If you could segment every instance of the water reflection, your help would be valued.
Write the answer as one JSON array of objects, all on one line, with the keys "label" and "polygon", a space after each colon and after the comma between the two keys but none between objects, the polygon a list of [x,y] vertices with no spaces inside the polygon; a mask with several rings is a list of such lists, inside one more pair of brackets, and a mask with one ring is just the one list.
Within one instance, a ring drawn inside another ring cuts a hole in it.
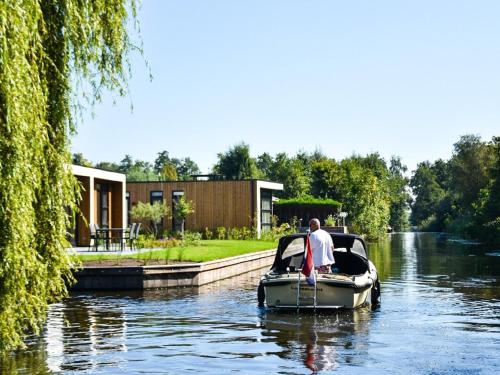
[{"label": "water reflection", "polygon": [[387,241],[369,245],[370,257],[377,266],[382,283],[382,305],[374,312],[370,308],[324,313],[285,313],[257,308],[256,289],[262,270],[197,288],[128,292],[76,293],[62,303],[52,305],[42,337],[30,337],[27,349],[0,357],[0,374],[94,373],[102,374],[187,373],[191,372],[216,374],[237,372],[262,374],[357,373],[364,371],[370,373],[497,373],[500,368],[500,257],[494,255],[498,248],[438,239],[438,234],[393,234]]},{"label": "water reflection", "polygon": [[274,353],[281,358],[301,363],[313,373],[337,369],[342,362],[362,364],[364,355],[367,350],[367,342],[369,323],[371,313],[370,308],[363,308],[352,311],[333,311],[326,313],[320,313],[264,311],[261,316],[261,321],[263,341],[273,342],[280,346],[281,350]]}]

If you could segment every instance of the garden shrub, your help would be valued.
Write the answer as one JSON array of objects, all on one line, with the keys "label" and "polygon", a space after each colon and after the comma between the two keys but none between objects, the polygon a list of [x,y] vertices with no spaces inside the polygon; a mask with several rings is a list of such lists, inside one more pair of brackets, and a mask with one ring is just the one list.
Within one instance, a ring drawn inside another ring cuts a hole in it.
[{"label": "garden shrub", "polygon": [[213,237],[213,232],[209,229],[207,228],[209,227],[205,227],[203,234],[203,238],[207,240],[211,240]]},{"label": "garden shrub", "polygon": [[217,239],[221,240],[226,239],[226,228],[224,227],[217,227],[216,229]]},{"label": "garden shrub", "polygon": [[185,231],[183,235],[182,242],[182,246],[197,246],[201,245],[202,234],[198,232],[186,231]]}]

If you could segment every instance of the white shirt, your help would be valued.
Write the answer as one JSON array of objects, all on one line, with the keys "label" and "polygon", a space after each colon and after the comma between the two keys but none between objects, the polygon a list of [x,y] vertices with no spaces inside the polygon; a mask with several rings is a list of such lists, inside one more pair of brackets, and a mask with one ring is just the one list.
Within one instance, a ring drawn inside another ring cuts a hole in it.
[{"label": "white shirt", "polygon": [[335,263],[333,256],[333,243],[330,234],[322,229],[318,229],[310,234],[310,242],[313,255],[313,260],[315,268],[316,267],[324,265],[330,265]]}]

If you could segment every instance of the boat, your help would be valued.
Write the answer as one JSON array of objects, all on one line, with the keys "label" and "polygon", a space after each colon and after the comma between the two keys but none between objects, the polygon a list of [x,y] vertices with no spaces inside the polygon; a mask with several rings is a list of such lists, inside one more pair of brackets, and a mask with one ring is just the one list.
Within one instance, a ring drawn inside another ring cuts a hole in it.
[{"label": "boat", "polygon": [[315,273],[315,282],[311,282],[311,278],[307,278],[302,272],[306,247],[307,233],[299,233],[280,237],[277,250],[273,264],[270,270],[261,277],[258,288],[258,305],[279,309],[352,309],[370,303],[376,306],[380,301],[380,284],[375,266],[368,258],[366,245],[362,237],[354,234],[330,233],[334,246],[333,255],[336,263],[332,267],[332,273]]}]

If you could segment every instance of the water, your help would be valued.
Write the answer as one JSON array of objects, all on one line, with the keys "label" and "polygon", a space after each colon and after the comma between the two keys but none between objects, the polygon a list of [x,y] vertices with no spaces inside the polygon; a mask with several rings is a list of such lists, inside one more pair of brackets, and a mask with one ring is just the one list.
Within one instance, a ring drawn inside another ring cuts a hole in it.
[{"label": "water", "polygon": [[93,294],[75,294],[65,301],[51,307],[46,328],[42,337],[29,339],[27,349],[3,358],[0,367],[1,373],[40,374],[62,373],[81,374],[183,374],[196,373],[219,374],[233,373],[252,374],[309,374],[313,373],[374,374],[487,374],[500,373],[500,249],[455,241],[437,242],[435,234],[394,234],[389,241],[369,246],[371,258],[377,266],[382,282],[382,305],[374,310],[366,307],[352,311],[316,314],[279,313],[258,308],[256,302],[256,286],[261,272],[254,272],[197,289],[165,290],[135,293]]}]

